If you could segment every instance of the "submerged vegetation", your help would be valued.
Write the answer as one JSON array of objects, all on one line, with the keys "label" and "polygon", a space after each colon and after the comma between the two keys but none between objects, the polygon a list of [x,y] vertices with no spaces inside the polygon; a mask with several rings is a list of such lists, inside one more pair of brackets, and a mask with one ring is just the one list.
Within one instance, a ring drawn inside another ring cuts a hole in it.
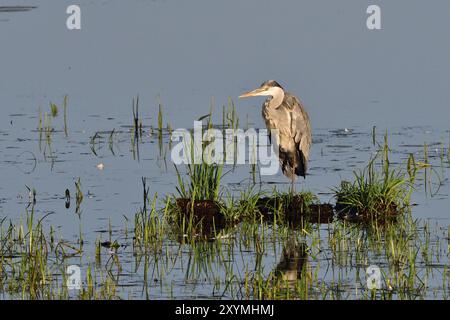
[{"label": "submerged vegetation", "polygon": [[[172,277],[176,276],[180,268],[184,270],[184,282],[194,284],[200,282],[215,297],[246,299],[413,299],[430,296],[429,286],[438,273],[444,272],[441,283],[434,283],[432,293],[447,298],[449,281],[445,265],[447,257],[441,252],[442,244],[438,239],[431,242],[431,236],[435,231],[427,224],[420,224],[407,212],[396,221],[390,221],[382,228],[376,228],[376,220],[370,231],[341,220],[323,224],[316,223],[305,226],[269,223],[262,220],[244,220],[240,223],[216,228],[209,237],[190,235],[204,230],[188,222],[181,230],[171,219],[169,198],[158,208],[158,196],[149,197],[149,190],[144,181],[143,207],[135,214],[133,233],[129,237],[126,225],[116,230],[108,228],[107,240],[97,239],[93,252],[88,252],[81,244],[81,237],[75,242],[69,242],[59,238],[53,229],[48,232],[44,231],[45,216],[37,221],[33,208],[27,215],[26,224],[1,223],[0,291],[10,297],[29,299],[111,299],[123,296],[123,263],[129,259],[134,260],[135,271],[143,276],[142,289],[138,287],[134,294],[142,290],[147,298],[154,296],[172,297],[173,289],[170,285]],[[365,269],[373,263],[383,266],[382,282],[379,290],[369,290],[365,285]],[[66,285],[69,276],[66,271],[69,266],[84,260],[82,285],[80,290],[71,290]],[[333,262],[329,273],[322,273],[330,258]],[[273,254],[272,269],[266,270],[267,260]],[[356,273],[350,277],[342,273],[350,268]],[[248,251],[253,252],[255,257],[247,256]],[[235,264],[239,261],[245,261],[243,265]]]},{"label": "submerged vegetation", "polygon": [[[338,213],[348,215],[353,218],[366,219],[379,219],[396,216],[408,209],[409,204],[409,200],[413,187],[411,180],[402,169],[391,169],[388,160],[386,152],[381,172],[375,168],[375,164],[377,156],[370,160],[366,168],[354,172],[354,182],[343,181],[339,188],[335,189],[337,206]],[[386,144],[385,148],[387,151],[388,147]]]},{"label": "submerged vegetation", "polygon": [[189,181],[185,182],[177,167],[176,168],[178,183],[177,191],[182,198],[190,199],[195,201],[198,200],[206,200],[217,201],[219,198],[220,188],[220,184],[222,176],[223,165],[217,164],[208,164],[203,162],[199,164],[194,164],[196,163],[186,165],[187,169],[187,176]]}]

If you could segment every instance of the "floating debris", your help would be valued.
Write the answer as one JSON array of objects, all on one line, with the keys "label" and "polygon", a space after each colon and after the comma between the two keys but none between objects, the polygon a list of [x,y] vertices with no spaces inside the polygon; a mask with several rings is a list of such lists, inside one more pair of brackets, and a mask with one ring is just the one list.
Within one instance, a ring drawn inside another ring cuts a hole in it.
[{"label": "floating debris", "polygon": [[180,221],[184,219],[187,221],[191,221],[194,226],[199,225],[202,230],[196,230],[197,232],[201,231],[208,234],[215,228],[216,230],[224,227],[226,223],[224,215],[221,212],[221,206],[218,202],[211,200],[199,200],[191,201],[190,199],[180,198],[175,200],[180,213],[179,217]]},{"label": "floating debris", "polygon": [[36,204],[36,190],[33,188],[32,190],[30,187],[26,186],[27,190],[28,188],[29,194],[28,193],[29,197],[29,205],[32,204]]},{"label": "floating debris", "polygon": [[284,245],[281,258],[275,270],[275,273],[278,278],[284,281],[290,282],[292,284],[301,279],[308,262],[307,246],[306,243],[298,243],[293,239],[289,239],[285,245]]}]

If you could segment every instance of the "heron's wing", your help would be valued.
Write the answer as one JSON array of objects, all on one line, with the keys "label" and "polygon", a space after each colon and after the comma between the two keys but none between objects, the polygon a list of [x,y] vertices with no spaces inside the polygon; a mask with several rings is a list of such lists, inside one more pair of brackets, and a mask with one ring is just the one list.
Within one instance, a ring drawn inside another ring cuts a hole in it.
[{"label": "heron's wing", "polygon": [[301,172],[301,175],[305,175],[309,158],[309,153],[312,140],[311,137],[311,130],[309,117],[305,109],[299,99],[295,96],[291,94],[287,93],[284,102],[286,106],[290,111],[291,115],[291,135],[295,142],[297,146],[301,160],[303,168],[299,168]]}]

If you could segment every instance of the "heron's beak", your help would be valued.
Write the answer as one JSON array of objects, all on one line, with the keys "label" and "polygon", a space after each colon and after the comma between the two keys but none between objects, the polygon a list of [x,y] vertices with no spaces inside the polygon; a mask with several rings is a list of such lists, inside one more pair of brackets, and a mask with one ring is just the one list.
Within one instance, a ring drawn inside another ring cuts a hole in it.
[{"label": "heron's beak", "polygon": [[243,94],[238,97],[241,98],[252,97],[257,96],[263,96],[266,90],[262,88],[259,88],[254,90]]}]

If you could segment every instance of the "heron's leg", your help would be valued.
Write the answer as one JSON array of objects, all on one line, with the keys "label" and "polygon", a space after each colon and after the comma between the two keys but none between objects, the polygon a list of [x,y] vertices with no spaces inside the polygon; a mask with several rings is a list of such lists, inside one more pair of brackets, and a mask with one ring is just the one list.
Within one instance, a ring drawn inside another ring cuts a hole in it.
[{"label": "heron's leg", "polygon": [[295,177],[294,175],[291,179],[291,192],[293,196],[295,193]]}]

